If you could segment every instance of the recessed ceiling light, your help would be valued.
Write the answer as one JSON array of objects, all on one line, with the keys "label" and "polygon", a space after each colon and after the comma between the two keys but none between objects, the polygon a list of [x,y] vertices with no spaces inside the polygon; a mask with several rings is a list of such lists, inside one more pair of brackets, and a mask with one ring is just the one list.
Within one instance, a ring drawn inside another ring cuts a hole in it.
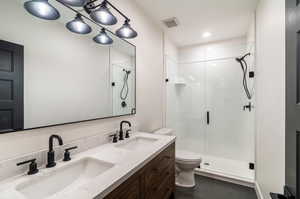
[{"label": "recessed ceiling light", "polygon": [[211,36],[211,33],[209,32],[204,32],[202,35],[203,38],[206,38]]}]

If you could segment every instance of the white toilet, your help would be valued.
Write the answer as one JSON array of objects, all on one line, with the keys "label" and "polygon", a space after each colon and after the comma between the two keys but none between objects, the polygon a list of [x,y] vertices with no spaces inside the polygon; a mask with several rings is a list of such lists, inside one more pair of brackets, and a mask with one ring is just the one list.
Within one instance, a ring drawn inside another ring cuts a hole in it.
[{"label": "white toilet", "polygon": [[[182,150],[178,150],[176,149],[176,185],[180,187],[182,187],[191,188],[195,186],[195,182],[194,169],[196,168],[200,165],[201,161],[201,156],[198,154],[188,151]],[[174,135],[174,130],[170,129],[163,128],[158,130],[154,132],[155,134],[166,135]]]}]

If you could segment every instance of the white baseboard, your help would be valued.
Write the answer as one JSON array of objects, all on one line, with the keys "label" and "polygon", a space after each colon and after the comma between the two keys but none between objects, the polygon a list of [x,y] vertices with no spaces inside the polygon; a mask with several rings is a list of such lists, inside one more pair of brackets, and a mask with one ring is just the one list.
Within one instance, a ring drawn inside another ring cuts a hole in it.
[{"label": "white baseboard", "polygon": [[255,181],[255,186],[254,186],[256,193],[258,199],[264,199],[264,198],[261,191],[259,184],[256,182]]}]

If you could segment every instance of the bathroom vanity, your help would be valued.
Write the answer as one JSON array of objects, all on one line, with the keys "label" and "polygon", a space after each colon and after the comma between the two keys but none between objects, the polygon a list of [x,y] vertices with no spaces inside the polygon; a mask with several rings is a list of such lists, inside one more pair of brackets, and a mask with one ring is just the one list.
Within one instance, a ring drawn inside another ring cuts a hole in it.
[{"label": "bathroom vanity", "polygon": [[[77,154],[71,154],[71,160],[66,162],[62,161],[56,161],[56,166],[51,168],[40,167],[38,173],[31,175],[27,175],[27,172],[10,178],[0,182],[0,198],[4,199],[100,199],[167,199],[173,197],[175,185],[175,137],[138,132],[131,135],[131,137],[116,143],[107,143]],[[27,170],[29,165],[24,165],[23,169]],[[61,149],[69,147],[68,144]]]},{"label": "bathroom vanity", "polygon": [[174,196],[175,184],[175,145],[174,143],[169,146],[141,169],[132,176],[113,191],[109,195],[104,198],[106,199],[167,199]]}]

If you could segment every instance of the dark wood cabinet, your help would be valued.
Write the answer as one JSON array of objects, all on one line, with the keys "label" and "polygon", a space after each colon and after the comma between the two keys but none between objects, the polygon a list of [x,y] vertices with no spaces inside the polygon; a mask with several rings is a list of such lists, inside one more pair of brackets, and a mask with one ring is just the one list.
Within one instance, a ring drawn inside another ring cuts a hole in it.
[{"label": "dark wood cabinet", "polygon": [[105,199],[138,199],[142,198],[141,193],[142,193],[141,189],[140,174],[141,173],[138,173],[136,174],[130,178],[107,196],[106,195]]},{"label": "dark wood cabinet", "polygon": [[113,191],[104,198],[106,199],[168,199],[174,197],[175,185],[175,142],[163,151],[146,165]]}]

